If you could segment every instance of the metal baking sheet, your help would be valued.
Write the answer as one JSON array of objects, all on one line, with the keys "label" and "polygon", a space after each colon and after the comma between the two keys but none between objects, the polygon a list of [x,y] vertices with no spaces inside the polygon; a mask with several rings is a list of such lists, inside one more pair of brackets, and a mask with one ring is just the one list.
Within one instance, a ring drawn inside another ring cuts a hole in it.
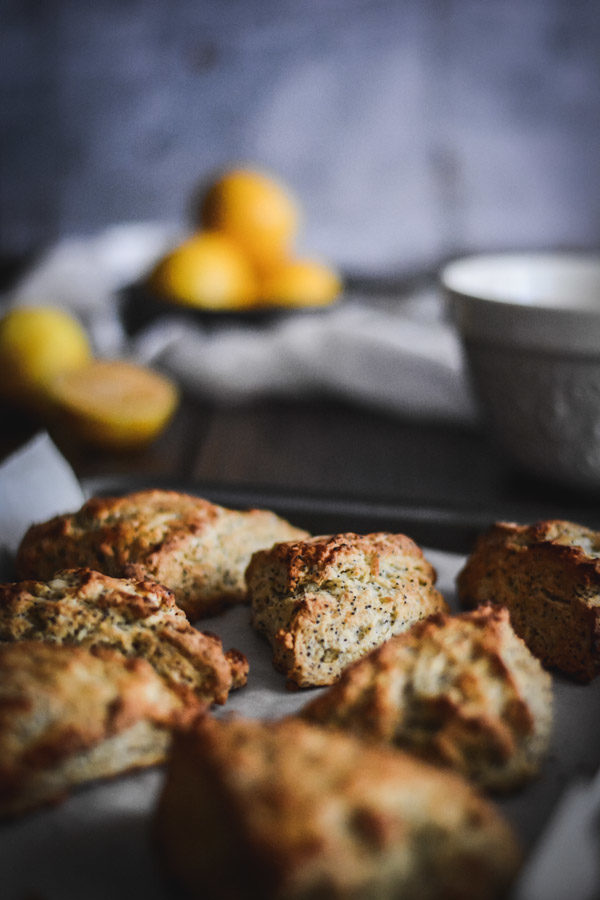
[{"label": "metal baking sheet", "polygon": [[341,530],[352,530],[358,533],[367,533],[379,530],[406,533],[420,544],[459,553],[468,553],[478,534],[493,522],[494,516],[488,511],[394,502],[381,499],[367,499],[349,494],[335,495],[301,493],[279,488],[235,486],[212,482],[182,483],[167,479],[161,482],[128,476],[123,478],[102,476],[85,480],[83,486],[86,496],[100,495],[108,496],[151,487],[186,491],[235,509],[258,507],[271,509],[298,525],[314,533],[326,534]]},{"label": "metal baking sheet", "polygon": [[[127,898],[142,896],[147,900],[169,900],[176,896],[161,874],[152,840],[152,818],[164,775],[160,768],[81,788],[60,806],[35,812],[15,822],[0,825],[0,869],[3,874],[2,900],[26,900],[29,896],[47,900]],[[233,507],[260,506],[273,509],[313,532],[393,530],[405,532],[419,542],[438,571],[438,585],[453,609],[457,609],[453,583],[477,532],[490,523],[483,513],[478,520],[450,510],[421,509],[343,499],[314,498],[220,487],[170,485]],[[554,729],[549,753],[540,776],[523,789],[495,801],[511,821],[531,861],[560,800],[571,785],[588,783],[600,765],[600,730],[597,725],[600,708],[600,678],[588,686],[578,684],[554,675]],[[250,661],[249,686],[232,695],[226,706],[215,713],[219,716],[230,709],[249,716],[273,718],[295,712],[315,691],[287,691],[283,677],[272,668],[269,646],[250,629],[248,608],[241,607],[197,624],[219,634],[225,646],[241,649]],[[116,493],[133,486],[114,479],[86,483],[86,493]],[[564,845],[560,865],[568,868],[570,848]],[[575,900],[588,900],[575,886],[569,896]]]}]

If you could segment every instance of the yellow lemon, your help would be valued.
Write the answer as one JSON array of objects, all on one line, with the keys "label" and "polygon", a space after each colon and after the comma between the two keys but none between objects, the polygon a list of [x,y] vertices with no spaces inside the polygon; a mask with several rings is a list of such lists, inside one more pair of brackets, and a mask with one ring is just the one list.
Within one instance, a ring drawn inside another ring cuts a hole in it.
[{"label": "yellow lemon", "polygon": [[245,251],[260,272],[267,271],[288,256],[299,226],[300,212],[296,201],[281,182],[264,173],[247,169],[235,169],[225,173],[209,187],[203,199],[201,214],[202,224],[206,227],[220,230],[234,238]]},{"label": "yellow lemon", "polygon": [[151,274],[149,280],[150,286],[160,294],[183,305],[213,310],[244,308],[256,303],[256,279],[251,265],[241,249],[228,236],[212,231],[201,231],[174,249],[161,260]]},{"label": "yellow lemon", "polygon": [[155,439],[166,426],[177,408],[179,395],[176,385],[168,378],[144,366],[120,360],[97,359],[80,368],[58,374],[51,383],[51,393],[58,421],[69,433],[85,443],[111,450],[129,450],[143,447]]},{"label": "yellow lemon", "polygon": [[78,368],[91,358],[91,350],[87,334],[78,320],[68,313],[58,308],[41,306],[25,306],[12,308],[0,320],[0,393],[5,399],[41,412],[46,405],[49,382],[57,373]]},{"label": "yellow lemon", "polygon": [[342,282],[338,273],[325,264],[305,259],[296,259],[283,264],[263,280],[261,296],[264,303],[294,307],[326,305],[336,301],[342,289]]}]

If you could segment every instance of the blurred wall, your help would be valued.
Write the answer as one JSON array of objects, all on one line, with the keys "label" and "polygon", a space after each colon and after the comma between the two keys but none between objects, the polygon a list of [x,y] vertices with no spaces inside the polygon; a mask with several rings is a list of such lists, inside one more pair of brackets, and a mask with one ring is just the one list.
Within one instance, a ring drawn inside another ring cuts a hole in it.
[{"label": "blurred wall", "polygon": [[241,162],[266,167],[284,178],[301,198],[307,215],[300,248],[321,254],[354,271],[394,272],[420,267],[465,250],[548,245],[599,247],[600,239],[600,6],[596,0],[283,0],[155,0],[95,0],[94,4],[69,0],[1,0],[1,47],[0,254],[25,253],[69,233],[93,231],[111,223],[142,219],[187,221],[194,192],[215,167]]}]

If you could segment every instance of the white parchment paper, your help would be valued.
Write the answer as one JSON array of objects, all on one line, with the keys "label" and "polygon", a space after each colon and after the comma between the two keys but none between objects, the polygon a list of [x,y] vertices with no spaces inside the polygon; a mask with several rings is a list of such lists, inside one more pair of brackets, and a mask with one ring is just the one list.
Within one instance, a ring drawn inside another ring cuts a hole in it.
[{"label": "white parchment paper", "polygon": [[84,494],[73,471],[46,432],[41,432],[22,448],[7,458],[0,467],[0,547],[13,554],[26,529],[35,521],[43,521],[53,516],[78,508],[83,502]]}]

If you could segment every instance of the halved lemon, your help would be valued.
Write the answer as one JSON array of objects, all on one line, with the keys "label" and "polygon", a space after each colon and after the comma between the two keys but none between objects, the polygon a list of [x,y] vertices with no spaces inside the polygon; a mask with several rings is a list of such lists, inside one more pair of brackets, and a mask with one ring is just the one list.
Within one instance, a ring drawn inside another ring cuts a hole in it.
[{"label": "halved lemon", "polygon": [[82,367],[58,374],[51,382],[51,393],[59,423],[81,441],[95,446],[112,450],[128,450],[143,447],[155,439],[166,426],[177,408],[179,397],[178,388],[169,378],[144,366],[121,360],[97,359]]}]

